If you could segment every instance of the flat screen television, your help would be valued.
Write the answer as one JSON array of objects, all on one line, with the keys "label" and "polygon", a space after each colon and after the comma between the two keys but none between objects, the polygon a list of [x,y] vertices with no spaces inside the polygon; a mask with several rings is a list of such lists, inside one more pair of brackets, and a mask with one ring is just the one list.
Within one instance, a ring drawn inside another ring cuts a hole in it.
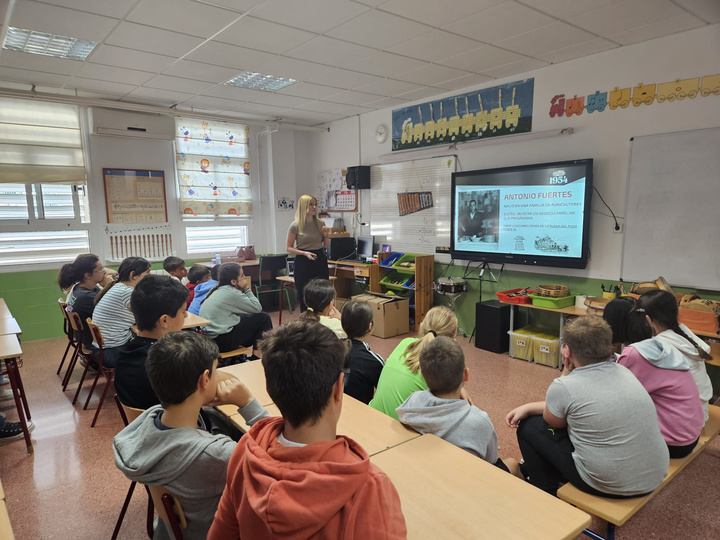
[{"label": "flat screen television", "polygon": [[529,265],[574,268],[585,268],[589,255],[589,223],[592,188],[593,159],[577,160],[452,173],[451,186],[451,255],[455,259]]}]

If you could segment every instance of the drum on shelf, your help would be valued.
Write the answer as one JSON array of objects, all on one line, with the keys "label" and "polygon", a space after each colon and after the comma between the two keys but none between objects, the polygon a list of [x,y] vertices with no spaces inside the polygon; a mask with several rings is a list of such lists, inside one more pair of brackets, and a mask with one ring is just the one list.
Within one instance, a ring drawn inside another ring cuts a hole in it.
[{"label": "drum on shelf", "polygon": [[436,291],[440,294],[449,295],[465,293],[467,290],[467,283],[463,278],[443,277],[439,277],[436,283]]}]

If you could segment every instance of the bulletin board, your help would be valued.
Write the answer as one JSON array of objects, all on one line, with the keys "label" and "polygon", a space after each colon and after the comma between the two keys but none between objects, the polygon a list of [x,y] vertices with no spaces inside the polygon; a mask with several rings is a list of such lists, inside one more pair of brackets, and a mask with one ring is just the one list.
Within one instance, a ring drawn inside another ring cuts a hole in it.
[{"label": "bulletin board", "polygon": [[[455,155],[397,163],[371,166],[371,233],[379,243],[391,244],[393,251],[426,254],[436,254],[436,247],[450,246],[451,185],[451,174],[456,171],[456,160]],[[449,260],[449,255],[435,255],[438,261]]]},{"label": "bulletin board", "polygon": [[333,169],[319,172],[318,175],[318,197],[317,195],[318,206],[321,210],[337,212],[353,212],[357,210],[357,195],[356,190],[348,189],[346,181],[347,170],[341,169]]},{"label": "bulletin board", "polygon": [[151,224],[167,222],[167,206],[163,171],[126,169],[109,169],[103,168],[103,174],[105,189],[108,223],[115,224]]}]

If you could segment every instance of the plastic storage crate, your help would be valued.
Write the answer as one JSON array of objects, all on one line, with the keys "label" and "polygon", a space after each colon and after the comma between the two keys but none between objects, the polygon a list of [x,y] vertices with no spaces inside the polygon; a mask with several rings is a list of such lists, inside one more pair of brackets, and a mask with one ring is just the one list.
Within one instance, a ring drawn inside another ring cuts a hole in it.
[{"label": "plastic storage crate", "polygon": [[550,332],[542,332],[534,335],[533,340],[533,358],[535,363],[553,367],[557,367],[558,363],[560,342],[557,335]]},{"label": "plastic storage crate", "polygon": [[404,289],[405,288],[414,290],[415,288],[415,275],[411,275],[403,284]]},{"label": "plastic storage crate", "polygon": [[[393,263],[392,265],[392,269],[402,273],[411,274],[415,274],[415,265],[414,267],[415,259],[415,255],[411,254],[405,254]],[[411,263],[414,265],[410,267],[399,266],[404,263]]]},{"label": "plastic storage crate", "polygon": [[569,296],[556,298],[550,297],[545,297],[535,294],[528,295],[532,298],[532,303],[534,306],[552,309],[558,309],[571,306],[575,304],[575,295],[571,295]]},{"label": "plastic storage crate", "polygon": [[383,261],[379,263],[379,266],[389,268],[402,257],[405,255],[402,253],[397,252],[393,252],[386,257]]},{"label": "plastic storage crate", "polygon": [[[532,304],[532,298],[528,295],[537,293],[537,290],[529,289],[525,289],[520,288],[499,292],[497,292],[496,295],[501,302],[511,303],[516,304]],[[523,291],[526,290],[528,294],[521,296],[510,296],[516,293]]]},{"label": "plastic storage crate", "polygon": [[407,276],[394,271],[387,274],[380,282],[380,284],[392,289],[403,290],[405,289],[404,284],[407,280]]},{"label": "plastic storage crate", "polygon": [[533,326],[529,326],[512,331],[507,332],[510,336],[509,345],[509,357],[518,358],[528,361],[532,361],[533,359],[534,347],[533,346],[534,334],[542,331],[538,328]]}]

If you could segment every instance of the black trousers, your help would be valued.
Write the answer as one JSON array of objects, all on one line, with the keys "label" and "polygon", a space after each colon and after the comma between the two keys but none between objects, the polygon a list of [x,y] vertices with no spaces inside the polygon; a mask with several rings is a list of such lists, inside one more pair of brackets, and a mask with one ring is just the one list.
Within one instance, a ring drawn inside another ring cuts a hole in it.
[{"label": "black trousers", "polygon": [[308,282],[315,278],[328,279],[329,275],[327,260],[324,249],[317,250],[307,250],[317,255],[317,258],[313,261],[302,255],[295,255],[295,265],[294,276],[298,302],[300,306],[300,311],[304,312],[307,308],[304,301],[303,291]]},{"label": "black trousers", "polygon": [[[543,419],[542,415],[532,415],[521,421],[517,430],[517,437],[530,483],[535,486],[555,496],[561,482],[569,482],[580,490],[590,494],[616,499],[629,498],[621,495],[613,495],[601,492],[588,485],[580,476],[576,468],[572,455],[574,447],[565,428],[551,428]],[[632,495],[638,497],[643,495]]]},{"label": "black trousers", "polygon": [[264,312],[249,315],[243,314],[239,323],[229,332],[216,337],[215,341],[219,348],[220,352],[226,352],[231,351],[240,347],[257,347],[257,343],[265,331],[272,329],[272,322],[270,316]]}]

